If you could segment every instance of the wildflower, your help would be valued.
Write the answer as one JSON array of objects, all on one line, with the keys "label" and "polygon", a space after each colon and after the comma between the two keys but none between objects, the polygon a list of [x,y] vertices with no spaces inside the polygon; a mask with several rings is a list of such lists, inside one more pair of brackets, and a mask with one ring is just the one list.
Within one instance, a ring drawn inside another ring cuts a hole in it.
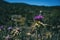
[{"label": "wildflower", "polygon": [[12,30],[12,27],[8,27],[8,30]]},{"label": "wildflower", "polygon": [[42,15],[38,15],[33,18],[36,20],[40,20],[44,18]]},{"label": "wildflower", "polygon": [[0,29],[3,29],[3,26],[0,26]]},{"label": "wildflower", "polygon": [[3,28],[3,26],[0,26],[0,32]]}]

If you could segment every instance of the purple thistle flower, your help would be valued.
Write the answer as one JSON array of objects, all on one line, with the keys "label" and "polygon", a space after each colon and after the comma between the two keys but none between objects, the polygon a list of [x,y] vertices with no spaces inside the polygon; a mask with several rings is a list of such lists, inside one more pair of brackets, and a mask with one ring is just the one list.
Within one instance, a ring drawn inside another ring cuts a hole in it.
[{"label": "purple thistle flower", "polygon": [[42,15],[38,15],[34,17],[34,20],[40,20],[44,18]]},{"label": "purple thistle flower", "polygon": [[12,27],[8,27],[8,30],[12,30]]},{"label": "purple thistle flower", "polygon": [[3,24],[1,27],[0,25],[0,29],[3,29]]}]

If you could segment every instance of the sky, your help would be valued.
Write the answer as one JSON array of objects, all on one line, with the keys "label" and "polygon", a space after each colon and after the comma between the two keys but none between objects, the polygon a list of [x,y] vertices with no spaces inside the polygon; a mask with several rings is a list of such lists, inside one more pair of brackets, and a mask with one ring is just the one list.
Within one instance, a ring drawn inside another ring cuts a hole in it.
[{"label": "sky", "polygon": [[60,6],[60,0],[4,0],[11,3],[26,3],[32,5],[37,5],[42,6],[40,5],[47,6]]}]

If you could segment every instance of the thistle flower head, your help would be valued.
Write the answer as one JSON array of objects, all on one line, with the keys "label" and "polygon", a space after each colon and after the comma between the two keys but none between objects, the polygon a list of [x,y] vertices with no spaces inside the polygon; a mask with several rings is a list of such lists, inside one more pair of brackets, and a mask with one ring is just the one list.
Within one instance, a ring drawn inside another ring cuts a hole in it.
[{"label": "thistle flower head", "polygon": [[0,25],[0,29],[3,29],[3,24],[1,27]]},{"label": "thistle flower head", "polygon": [[34,20],[40,20],[44,18],[42,15],[38,15],[34,17]]},{"label": "thistle flower head", "polygon": [[8,30],[11,30],[12,28],[13,27],[8,27]]},{"label": "thistle flower head", "polygon": [[3,25],[1,25],[0,28],[3,28]]}]

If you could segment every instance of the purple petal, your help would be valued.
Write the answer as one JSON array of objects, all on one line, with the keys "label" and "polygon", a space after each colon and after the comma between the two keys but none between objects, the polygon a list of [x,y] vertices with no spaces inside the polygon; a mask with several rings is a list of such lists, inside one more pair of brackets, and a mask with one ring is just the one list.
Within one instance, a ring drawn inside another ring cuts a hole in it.
[{"label": "purple petal", "polygon": [[45,18],[41,15],[37,15],[39,16],[35,16],[34,19],[41,19]]},{"label": "purple petal", "polygon": [[3,29],[3,26],[0,26],[0,29]]}]

